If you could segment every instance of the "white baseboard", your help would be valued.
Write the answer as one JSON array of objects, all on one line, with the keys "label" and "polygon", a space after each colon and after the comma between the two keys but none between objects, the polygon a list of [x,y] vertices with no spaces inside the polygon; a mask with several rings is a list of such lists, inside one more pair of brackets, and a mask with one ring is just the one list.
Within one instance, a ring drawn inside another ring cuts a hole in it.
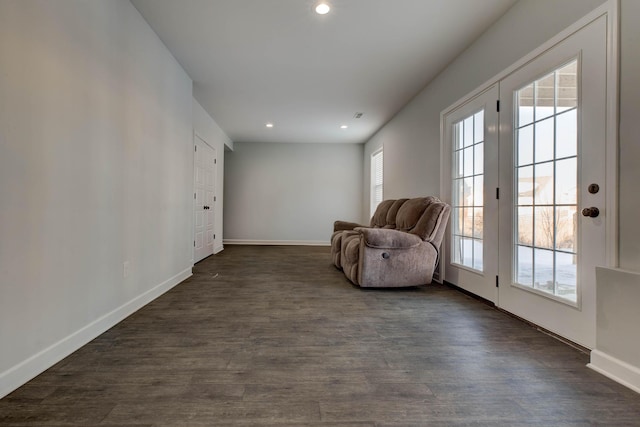
[{"label": "white baseboard", "polygon": [[92,322],[54,344],[0,374],[0,398],[5,396],[66,357],[143,307],[192,275],[192,268],[191,266],[167,280]]},{"label": "white baseboard", "polygon": [[234,245],[258,245],[281,246],[330,246],[330,241],[318,241],[296,240],[256,240],[234,239],[226,239],[223,244]]},{"label": "white baseboard", "polygon": [[587,366],[592,369],[629,388],[640,394],[640,368],[636,367],[598,350],[592,350],[591,355],[591,362]]},{"label": "white baseboard", "polygon": [[215,247],[214,250],[214,254],[216,254],[224,250],[224,246],[222,245]]}]

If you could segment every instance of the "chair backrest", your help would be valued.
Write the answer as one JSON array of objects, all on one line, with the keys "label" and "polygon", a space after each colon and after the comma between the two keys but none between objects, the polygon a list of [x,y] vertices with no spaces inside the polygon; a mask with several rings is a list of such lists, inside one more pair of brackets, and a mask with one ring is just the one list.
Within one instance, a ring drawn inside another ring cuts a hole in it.
[{"label": "chair backrest", "polygon": [[451,209],[449,205],[441,201],[435,196],[407,199],[390,199],[382,201],[378,206],[371,220],[370,226],[376,228],[382,228],[395,229],[417,235],[423,240],[432,243],[436,249],[440,247],[449,217]]},{"label": "chair backrest", "polygon": [[425,241],[432,243],[435,248],[439,250],[444,234],[449,217],[451,209],[449,205],[436,199],[436,200],[429,204],[421,216],[416,225],[410,232],[411,233],[417,235]]},{"label": "chair backrest", "polygon": [[387,220],[387,214],[389,210],[392,206],[396,200],[388,199],[390,200],[385,200],[379,203],[371,219],[370,223],[370,227],[381,228],[387,225],[386,218]]},{"label": "chair backrest", "polygon": [[415,228],[423,214],[429,205],[435,201],[439,201],[438,199],[432,196],[427,197],[423,197],[408,199],[400,208],[396,216],[396,229],[400,231],[409,232]]},{"label": "chair backrest", "polygon": [[402,198],[404,199],[399,199],[394,202],[388,210],[386,220],[386,224],[383,228],[392,229],[396,229],[396,220],[397,214],[399,210],[403,205],[403,204],[409,200],[408,198]]}]

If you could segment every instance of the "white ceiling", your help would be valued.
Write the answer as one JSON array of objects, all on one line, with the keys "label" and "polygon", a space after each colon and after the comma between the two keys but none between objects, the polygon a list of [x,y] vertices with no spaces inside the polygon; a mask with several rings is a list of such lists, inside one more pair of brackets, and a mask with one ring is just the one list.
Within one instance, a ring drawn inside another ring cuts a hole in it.
[{"label": "white ceiling", "polygon": [[[194,81],[194,96],[234,142],[313,142],[356,143],[365,142],[517,0],[331,0],[332,11],[324,17],[313,12],[318,0],[131,0]],[[354,119],[355,112],[365,113],[361,119]],[[268,121],[275,125],[270,130],[264,126]],[[349,125],[348,129],[340,129],[340,125]]]}]

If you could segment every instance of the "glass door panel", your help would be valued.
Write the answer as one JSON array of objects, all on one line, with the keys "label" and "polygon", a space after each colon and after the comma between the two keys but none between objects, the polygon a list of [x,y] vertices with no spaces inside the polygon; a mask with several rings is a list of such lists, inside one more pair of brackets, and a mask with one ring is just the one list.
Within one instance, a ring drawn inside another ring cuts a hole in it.
[{"label": "glass door panel", "polygon": [[578,98],[577,83],[579,79],[577,57],[548,74],[527,85],[515,93],[519,126],[515,130],[515,144],[517,163],[515,170],[515,179],[518,183],[517,204],[514,221],[519,234],[513,253],[527,252],[533,256],[524,258],[516,257],[514,278],[516,284],[538,290],[577,303],[577,248],[574,244],[577,225],[577,154],[575,142],[578,138],[577,115]]}]

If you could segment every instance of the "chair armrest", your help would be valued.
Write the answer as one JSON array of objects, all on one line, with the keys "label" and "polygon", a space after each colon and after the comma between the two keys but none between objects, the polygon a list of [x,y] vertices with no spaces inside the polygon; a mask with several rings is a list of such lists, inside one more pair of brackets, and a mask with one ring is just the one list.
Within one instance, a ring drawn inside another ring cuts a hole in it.
[{"label": "chair armrest", "polygon": [[421,238],[413,234],[391,229],[358,228],[355,230],[363,235],[366,246],[374,248],[385,249],[400,249],[411,248],[419,245],[423,242]]},{"label": "chair armrest", "polygon": [[349,230],[353,230],[358,227],[366,227],[362,225],[357,223],[337,220],[339,221],[334,221],[334,232],[338,231]]}]

